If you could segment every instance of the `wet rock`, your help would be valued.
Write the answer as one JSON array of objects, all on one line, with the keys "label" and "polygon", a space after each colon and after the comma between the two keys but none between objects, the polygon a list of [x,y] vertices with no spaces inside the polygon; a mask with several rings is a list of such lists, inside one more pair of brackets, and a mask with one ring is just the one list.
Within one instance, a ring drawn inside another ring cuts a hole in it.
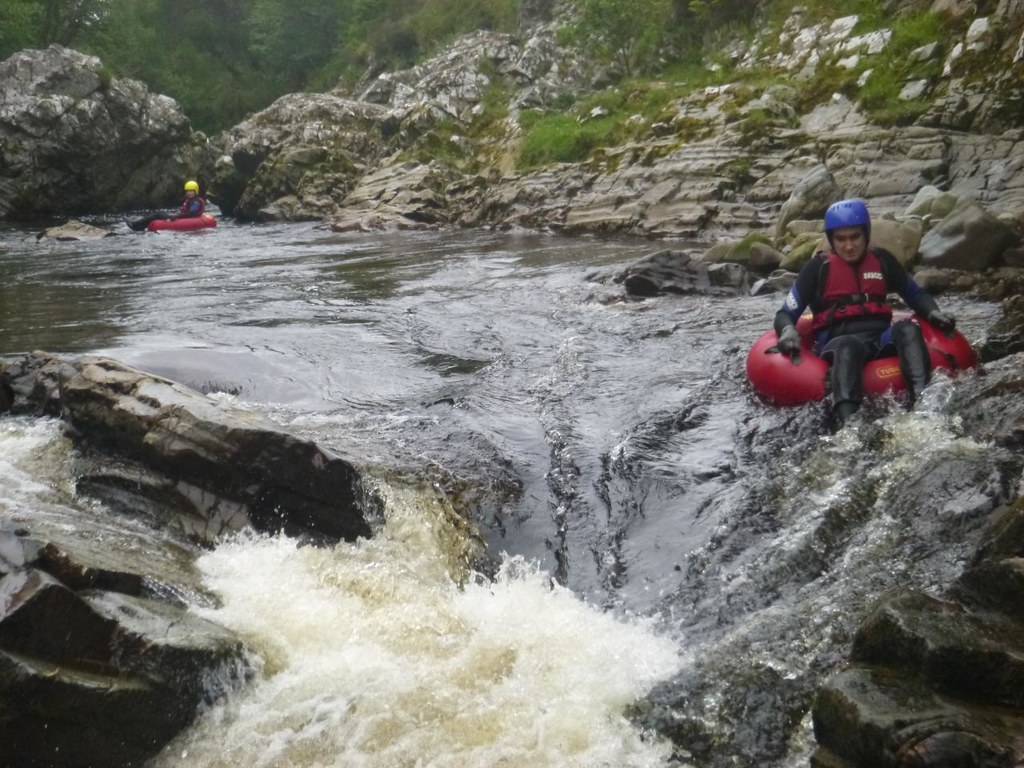
[{"label": "wet rock", "polygon": [[750,291],[751,295],[760,295],[768,293],[784,293],[789,291],[796,279],[796,273],[780,269],[774,271],[766,278],[761,279],[755,282],[751,287]]},{"label": "wet rock", "polygon": [[934,296],[941,294],[949,290],[954,286],[956,274],[953,270],[949,270],[925,267],[914,270],[913,275],[916,282],[923,288]]},{"label": "wet rock", "polygon": [[1019,619],[1024,619],[1024,556],[987,558],[966,570],[958,585],[974,601],[1005,612]]},{"label": "wet rock", "polygon": [[[915,591],[900,591],[884,596],[857,631],[851,654],[852,667],[829,679],[819,692],[812,711],[818,747],[811,764],[821,767],[867,768],[871,766],[1018,766],[1024,758],[1024,745],[1018,735],[1024,731],[1024,548],[1024,505],[1020,498],[999,510],[962,575],[949,588],[943,599]],[[1019,369],[1011,364],[984,377],[979,388],[988,393],[960,401],[958,410],[975,423],[967,428],[980,437],[998,428],[998,417],[987,420],[977,418],[995,409],[1003,416],[1021,411],[1000,408],[1000,401],[1013,405],[1020,396],[1004,390],[1007,383],[1020,382]]]},{"label": "wet rock", "polygon": [[921,262],[926,266],[951,268],[974,271],[981,271],[996,264],[1001,258],[1004,251],[1019,244],[1020,239],[1012,229],[998,220],[974,201],[965,200],[959,202],[952,212],[922,238],[920,246]]},{"label": "wet rock", "polygon": [[0,412],[8,412],[14,414],[31,414],[39,416],[59,416],[61,412],[59,382],[61,375],[71,372],[70,364],[40,351],[35,351],[29,355],[6,362],[0,362]]},{"label": "wet rock", "polygon": [[672,250],[662,250],[640,259],[612,277],[613,282],[622,283],[627,293],[633,296],[646,297],[668,294],[738,295],[749,291],[749,278],[747,270],[740,264],[721,263],[708,265],[699,257]]},{"label": "wet rock", "polygon": [[46,661],[0,650],[0,734],[4,742],[4,758],[11,765],[81,766],[88,765],[139,765],[154,754],[184,726],[173,692],[138,678],[62,667]]},{"label": "wet rock", "polygon": [[62,241],[93,240],[116,234],[109,230],[93,226],[77,220],[71,220],[62,225],[48,228],[37,235],[37,239],[51,239]]},{"label": "wet rock", "polygon": [[818,746],[810,764],[818,768],[838,767],[859,768],[890,766],[897,768],[946,768],[956,765],[1012,768],[1024,756],[1018,737],[1024,730],[1024,713],[1016,710],[1002,710],[943,697],[897,670],[872,667],[854,667],[833,677],[819,693],[813,708],[814,731]]},{"label": "wet rock", "polygon": [[877,606],[861,626],[855,638],[851,655],[852,661],[895,668],[944,694],[1018,708],[1024,707],[1024,631],[1019,621],[1001,614],[973,611],[959,603],[939,600],[920,593],[907,592],[890,596]]},{"label": "wet rock", "polygon": [[988,331],[979,351],[980,356],[983,361],[991,361],[1024,351],[1024,295],[1018,294],[1003,301],[1003,317]]},{"label": "wet rock", "polygon": [[200,709],[242,682],[249,672],[242,643],[227,631],[190,614],[184,607],[97,589],[73,590],[46,572],[4,560],[6,567],[0,574],[0,702],[0,737],[4,745],[5,765],[136,765],[155,753],[194,718]]},{"label": "wet rock", "polygon": [[953,594],[965,601],[981,605],[991,610],[1001,611],[1020,620],[1024,620],[1024,496],[1016,500],[993,526],[988,536],[982,541],[974,558],[953,587]]},{"label": "wet rock", "polygon": [[64,419],[82,444],[138,461],[151,470],[172,480],[180,503],[190,503],[198,516],[208,521],[208,535],[213,536],[251,524],[262,530],[310,534],[330,540],[349,539],[371,535],[360,501],[360,477],[353,466],[310,442],[284,432],[266,418],[252,412],[227,407],[185,387],[102,358],[84,358],[61,381],[60,393]]},{"label": "wet rock", "polygon": [[213,541],[225,533],[252,526],[262,530],[311,535],[320,540],[333,541],[371,535],[359,473],[350,463],[286,432],[256,413],[226,406],[181,385],[99,357],[67,362],[38,353],[0,367],[0,382],[7,390],[12,411],[60,414],[77,443],[83,448],[120,458],[124,466],[83,473],[83,483],[116,506],[129,508],[155,501],[175,522],[203,541]]}]

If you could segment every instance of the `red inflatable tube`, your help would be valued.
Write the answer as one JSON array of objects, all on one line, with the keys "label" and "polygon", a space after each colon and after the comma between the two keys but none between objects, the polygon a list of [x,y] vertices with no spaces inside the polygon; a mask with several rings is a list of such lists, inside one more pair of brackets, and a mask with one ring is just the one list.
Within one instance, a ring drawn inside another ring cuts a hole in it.
[{"label": "red inflatable tube", "polygon": [[218,225],[215,217],[209,214],[203,214],[198,217],[182,218],[170,220],[157,219],[151,222],[147,225],[147,230],[152,232],[159,231],[194,231],[209,228],[214,228]]},{"label": "red inflatable tube", "polygon": [[[747,376],[756,392],[769,402],[780,406],[797,405],[824,398],[827,392],[828,364],[812,352],[811,315],[805,315],[796,323],[802,339],[802,353],[793,359],[777,351],[777,336],[774,330],[767,331],[755,342],[748,354],[746,365]],[[929,349],[933,369],[943,368],[953,373],[975,367],[978,362],[977,355],[963,336],[957,331],[949,335],[938,330],[921,317],[904,313],[894,315],[893,321],[910,318],[921,327],[925,342]],[[864,393],[869,396],[902,391],[906,386],[897,359],[893,356],[870,361],[865,367],[863,381]]]}]

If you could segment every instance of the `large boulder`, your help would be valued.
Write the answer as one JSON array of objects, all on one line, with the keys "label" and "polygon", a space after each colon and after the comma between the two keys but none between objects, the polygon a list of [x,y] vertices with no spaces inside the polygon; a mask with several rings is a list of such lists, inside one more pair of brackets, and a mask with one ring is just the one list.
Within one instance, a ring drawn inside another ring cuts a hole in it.
[{"label": "large boulder", "polygon": [[1013,229],[993,216],[975,201],[961,198],[949,214],[922,238],[920,246],[922,264],[926,266],[952,268],[975,271],[981,271],[998,263],[1006,250],[1020,243],[1020,238]]},{"label": "large boulder", "polygon": [[872,246],[884,249],[892,253],[904,267],[909,268],[916,259],[921,241],[922,233],[920,226],[913,222],[902,222],[889,219],[877,219],[872,223],[871,242]]},{"label": "large boulder", "polygon": [[796,186],[790,196],[783,205],[776,222],[776,239],[781,238],[789,222],[798,219],[809,219],[821,218],[830,204],[841,198],[843,195],[831,171],[824,165],[818,165],[809,172]]},{"label": "large boulder", "polygon": [[386,110],[377,105],[328,94],[291,94],[280,98],[270,106],[218,137],[216,142],[222,151],[211,186],[222,210],[247,220],[272,220],[283,216],[294,219],[319,219],[337,208],[361,176],[382,157],[384,150],[382,131],[388,130]]},{"label": "large boulder", "polygon": [[54,44],[45,50],[23,50],[0,63],[0,218],[26,219],[56,214],[74,214],[166,206],[177,201],[184,178],[202,175],[213,158],[204,136],[194,133],[177,103],[168,97],[152,93],[138,81],[111,77],[99,59]]},{"label": "large boulder", "polygon": [[[856,632],[851,652],[851,665],[828,680],[819,691],[812,709],[818,748],[810,764],[816,768],[874,768],[878,766],[914,766],[940,768],[956,765],[1016,767],[1024,760],[1024,640],[1024,501],[1010,486],[1002,491],[1007,503],[997,508],[962,574],[941,595],[903,589],[882,596]],[[1024,431],[1024,410],[1019,393],[1023,384],[1020,354],[992,362],[984,376],[958,391],[954,403],[965,433],[987,442],[990,462],[1008,468],[1008,477],[1018,476]]]}]

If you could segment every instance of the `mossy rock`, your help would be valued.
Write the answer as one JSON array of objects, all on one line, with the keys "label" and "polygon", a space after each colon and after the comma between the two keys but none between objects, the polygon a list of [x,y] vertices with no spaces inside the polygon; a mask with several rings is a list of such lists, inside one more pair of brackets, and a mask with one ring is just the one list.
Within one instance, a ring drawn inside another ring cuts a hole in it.
[{"label": "mossy rock", "polygon": [[727,256],[732,248],[733,244],[728,242],[721,242],[713,244],[702,256],[701,259],[704,263],[720,263],[725,261]]},{"label": "mossy rock", "polygon": [[806,233],[797,237],[792,247],[785,255],[779,266],[782,269],[793,272],[798,272],[807,261],[818,251],[827,248],[827,242],[823,236],[816,233]]},{"label": "mossy rock", "polygon": [[771,259],[765,252],[774,252],[773,240],[761,232],[751,232],[738,241],[730,243],[718,243],[706,252],[702,259],[706,263],[732,263],[754,267],[763,266],[776,267],[779,260]]}]

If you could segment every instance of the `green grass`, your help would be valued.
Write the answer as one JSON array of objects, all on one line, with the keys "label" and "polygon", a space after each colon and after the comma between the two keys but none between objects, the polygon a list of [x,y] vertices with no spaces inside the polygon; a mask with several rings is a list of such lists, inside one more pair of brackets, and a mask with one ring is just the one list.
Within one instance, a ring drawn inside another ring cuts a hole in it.
[{"label": "green grass", "polygon": [[529,169],[545,165],[564,162],[580,162],[586,159],[594,149],[614,143],[608,140],[616,122],[608,118],[598,118],[581,124],[573,114],[555,114],[538,117],[525,131],[520,151],[519,164],[520,169]]},{"label": "green grass", "polygon": [[[911,125],[931,107],[929,98],[902,100],[898,97],[906,83],[915,80],[937,81],[943,61],[942,54],[929,61],[912,61],[909,53],[933,41],[941,45],[964,31],[926,10],[912,10],[884,19],[879,3],[866,0],[806,0],[805,24],[858,15],[854,36],[883,28],[892,30],[891,40],[881,55],[865,56],[851,69],[838,66],[840,51],[821,51],[823,58],[812,77],[803,81],[771,68],[737,71],[726,57],[706,58],[695,48],[682,47],[652,79],[633,78],[550,112],[528,112],[520,116],[523,137],[518,166],[525,170],[552,163],[577,162],[601,158],[600,150],[660,137],[676,139],[679,144],[704,136],[700,126],[686,126],[686,120],[678,118],[680,102],[715,84],[732,83],[731,102],[724,107],[728,118],[748,141],[753,142],[788,124],[786,119],[763,110],[743,110],[743,105],[761,96],[768,88],[783,83],[794,90],[793,108],[802,113],[839,92],[856,101],[874,123],[885,126]],[[762,39],[769,47],[776,38],[771,29],[780,31],[793,6],[780,0],[768,8]],[[730,26],[730,39],[752,34],[741,19]],[[727,50],[727,43],[710,46],[715,51]],[[769,57],[772,51],[762,48],[761,57]],[[597,109],[602,115],[589,117]]]},{"label": "green grass", "polygon": [[910,55],[914,50],[933,42],[942,42],[950,38],[950,29],[936,14],[926,12],[918,14],[905,14],[895,19],[892,25],[892,38],[885,51],[871,62],[872,69],[867,81],[856,95],[861,106],[876,123],[887,126],[911,124],[929,108],[928,99],[900,100],[899,94],[906,83],[913,80],[933,81],[940,73],[942,62],[941,56],[931,60],[919,62],[911,60]]}]

